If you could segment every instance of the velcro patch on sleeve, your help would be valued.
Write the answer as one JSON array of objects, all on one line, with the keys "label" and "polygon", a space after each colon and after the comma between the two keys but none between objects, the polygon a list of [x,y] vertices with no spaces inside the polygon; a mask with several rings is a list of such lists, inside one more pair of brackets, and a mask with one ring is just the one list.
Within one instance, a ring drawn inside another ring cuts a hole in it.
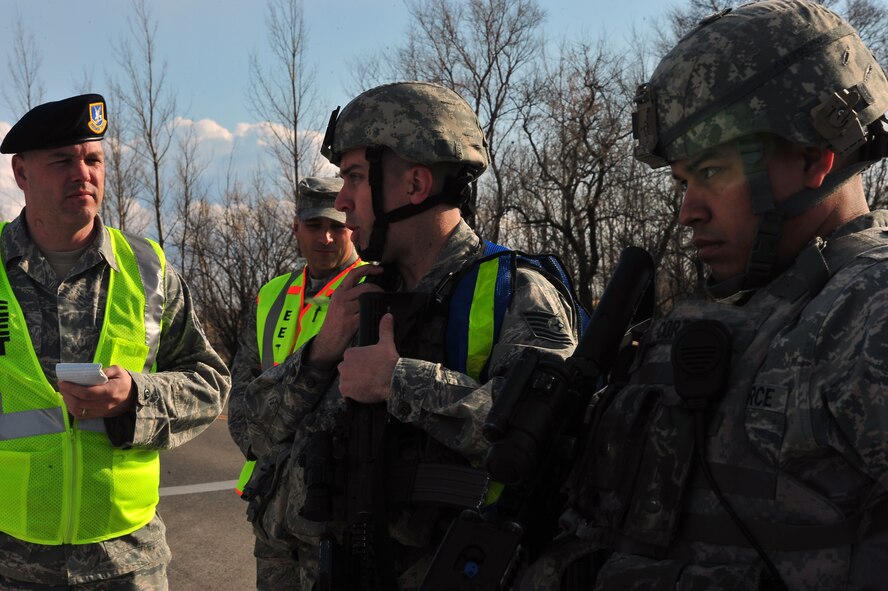
[{"label": "velcro patch on sleeve", "polygon": [[534,336],[540,339],[547,340],[562,344],[571,344],[572,340],[561,318],[556,315],[545,312],[533,311],[523,313],[523,317]]}]

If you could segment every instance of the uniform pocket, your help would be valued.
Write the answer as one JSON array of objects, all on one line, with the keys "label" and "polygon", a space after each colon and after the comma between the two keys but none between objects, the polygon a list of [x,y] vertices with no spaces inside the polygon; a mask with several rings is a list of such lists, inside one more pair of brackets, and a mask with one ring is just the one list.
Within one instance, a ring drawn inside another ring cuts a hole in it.
[{"label": "uniform pocket", "polygon": [[143,368],[149,349],[146,344],[126,340],[118,338],[111,338],[111,351],[109,361],[109,365],[118,365],[132,371],[141,372]]}]

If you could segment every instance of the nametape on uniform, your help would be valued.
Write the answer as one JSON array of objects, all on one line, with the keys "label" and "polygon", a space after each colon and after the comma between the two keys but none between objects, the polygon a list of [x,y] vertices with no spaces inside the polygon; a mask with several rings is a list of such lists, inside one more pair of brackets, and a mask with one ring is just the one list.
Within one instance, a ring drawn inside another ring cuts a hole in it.
[{"label": "nametape on uniform", "polygon": [[788,390],[785,386],[765,384],[753,384],[750,392],[747,398],[747,408],[751,408],[764,411],[777,412],[785,412]]}]

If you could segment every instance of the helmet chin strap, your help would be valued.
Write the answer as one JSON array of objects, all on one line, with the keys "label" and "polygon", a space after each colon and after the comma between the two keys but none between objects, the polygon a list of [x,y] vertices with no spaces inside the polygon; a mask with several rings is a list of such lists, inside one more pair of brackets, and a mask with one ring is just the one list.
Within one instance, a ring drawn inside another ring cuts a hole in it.
[{"label": "helmet chin strap", "polygon": [[753,213],[759,218],[745,273],[717,282],[713,281],[712,276],[707,280],[706,291],[716,299],[726,298],[741,291],[755,288],[765,284],[773,276],[776,256],[776,248],[782,222],[785,216],[777,207],[771,190],[767,167],[767,157],[762,136],[755,135],[742,138],[736,142],[749,188]]},{"label": "helmet chin strap", "polygon": [[374,220],[367,247],[356,249],[363,260],[381,262],[388,230],[389,223],[383,209],[383,178],[381,158],[383,149],[379,147],[367,147],[365,151],[365,157],[368,162],[368,179],[371,190],[371,199],[374,215]]},{"label": "helmet chin strap", "polygon": [[785,216],[777,207],[770,184],[768,173],[768,164],[769,156],[766,152],[764,141],[760,135],[741,139],[737,143],[750,192],[753,212],[759,219],[756,229],[752,248],[749,255],[744,280],[744,288],[754,288],[765,284],[774,274],[777,245],[780,233],[780,228]]},{"label": "helmet chin strap", "polygon": [[775,202],[767,172],[767,157],[761,136],[743,138],[737,142],[750,190],[753,212],[759,219],[752,248],[745,273],[719,282],[707,281],[706,291],[715,298],[724,298],[743,290],[750,290],[764,285],[776,275],[775,265],[777,244],[783,220],[794,218],[823,200],[834,192],[843,184],[886,155],[888,143],[888,126],[882,124],[883,134],[880,138],[878,131],[874,141],[862,153],[859,161],[828,174],[819,187],[803,189],[791,195],[779,203]]},{"label": "helmet chin strap", "polygon": [[408,204],[388,212],[384,211],[383,197],[384,193],[383,184],[382,147],[367,147],[365,157],[369,164],[368,179],[371,190],[371,197],[374,214],[374,220],[367,247],[357,249],[362,260],[380,262],[382,260],[390,224],[412,217],[443,203],[453,203],[455,194],[462,202],[466,197],[465,193],[472,178],[471,173],[465,170],[459,175],[447,179],[441,192],[435,195],[431,195],[418,204]]}]

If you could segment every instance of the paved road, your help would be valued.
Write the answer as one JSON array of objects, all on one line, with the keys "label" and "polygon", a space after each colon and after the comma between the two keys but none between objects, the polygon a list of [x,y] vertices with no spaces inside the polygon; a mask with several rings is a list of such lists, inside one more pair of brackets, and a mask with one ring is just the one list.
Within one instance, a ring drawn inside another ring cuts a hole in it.
[{"label": "paved road", "polygon": [[158,509],[167,526],[167,538],[173,554],[169,573],[170,591],[238,591],[255,589],[255,564],[252,554],[252,535],[250,526],[245,517],[245,503],[233,492],[233,485],[242,465],[242,456],[228,434],[224,416],[192,441],[174,450],[161,454],[161,496]]}]

